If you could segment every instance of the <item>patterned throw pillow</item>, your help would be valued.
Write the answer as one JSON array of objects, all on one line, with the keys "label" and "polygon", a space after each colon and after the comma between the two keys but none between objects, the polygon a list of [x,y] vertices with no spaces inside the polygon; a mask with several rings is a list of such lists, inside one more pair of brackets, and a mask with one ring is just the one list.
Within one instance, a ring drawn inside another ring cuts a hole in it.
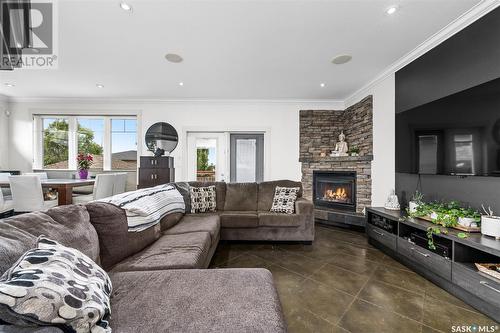
[{"label": "patterned throw pillow", "polygon": [[300,189],[299,187],[282,187],[276,186],[273,202],[270,212],[280,213],[293,214],[295,210],[295,202],[297,198],[297,195]]},{"label": "patterned throw pillow", "polygon": [[214,185],[206,187],[190,187],[191,207],[191,213],[195,213],[216,212],[216,189]]},{"label": "patterned throw pillow", "polygon": [[22,326],[56,326],[67,332],[77,332],[106,333],[111,332],[108,322],[110,314],[110,296],[112,289],[111,282],[106,272],[89,258],[76,249],[68,248],[41,235],[38,240],[37,248],[27,251],[0,279],[0,319],[10,324]]}]

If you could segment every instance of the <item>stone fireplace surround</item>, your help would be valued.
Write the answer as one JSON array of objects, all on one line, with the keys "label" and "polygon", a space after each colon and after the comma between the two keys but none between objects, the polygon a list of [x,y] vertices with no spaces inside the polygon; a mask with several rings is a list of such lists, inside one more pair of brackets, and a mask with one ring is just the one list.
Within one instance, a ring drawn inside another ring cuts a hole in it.
[{"label": "stone fireplace surround", "polygon": [[[313,171],[356,171],[356,213],[317,207],[315,211],[316,218],[322,220],[341,220],[335,222],[345,222],[350,224],[361,224],[360,218],[365,209],[371,205],[371,162],[373,158],[373,105],[372,96],[368,96],[345,110],[300,110],[300,161],[302,165],[302,180],[305,198],[313,200]],[[357,146],[360,150],[359,156],[333,157],[327,156],[334,148],[341,130],[343,130],[349,147]],[[321,157],[321,153],[326,153],[327,157]],[[353,219],[349,217],[358,217]],[[356,221],[351,223],[347,221]]]}]

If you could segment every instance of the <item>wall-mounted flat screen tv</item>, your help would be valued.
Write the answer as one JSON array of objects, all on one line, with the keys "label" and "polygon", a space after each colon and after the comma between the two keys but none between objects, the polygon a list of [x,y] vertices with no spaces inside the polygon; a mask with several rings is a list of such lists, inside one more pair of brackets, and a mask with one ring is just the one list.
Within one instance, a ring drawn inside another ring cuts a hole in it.
[{"label": "wall-mounted flat screen tv", "polygon": [[396,114],[396,171],[400,173],[427,174],[466,176],[500,176],[500,78],[496,79],[412,109]]}]

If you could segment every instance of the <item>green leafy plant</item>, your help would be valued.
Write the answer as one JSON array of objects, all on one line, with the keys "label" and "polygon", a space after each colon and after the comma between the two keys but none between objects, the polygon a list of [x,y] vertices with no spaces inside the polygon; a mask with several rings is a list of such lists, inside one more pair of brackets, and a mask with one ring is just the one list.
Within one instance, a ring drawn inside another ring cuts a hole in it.
[{"label": "green leafy plant", "polygon": [[433,235],[436,235],[441,233],[441,228],[432,226],[427,228],[428,247],[431,250],[436,250],[436,247],[434,243]]},{"label": "green leafy plant", "polygon": [[412,201],[418,204],[422,204],[424,203],[423,200],[424,197],[422,193],[417,190],[413,193],[411,200]]}]

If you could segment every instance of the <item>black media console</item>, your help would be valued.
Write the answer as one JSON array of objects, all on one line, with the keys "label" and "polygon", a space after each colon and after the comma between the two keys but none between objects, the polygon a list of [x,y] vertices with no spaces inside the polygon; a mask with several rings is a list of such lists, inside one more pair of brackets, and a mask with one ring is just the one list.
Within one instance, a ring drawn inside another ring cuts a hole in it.
[{"label": "black media console", "polygon": [[457,238],[458,230],[448,229],[448,234],[433,235],[436,250],[431,251],[427,247],[427,227],[436,225],[420,219],[405,218],[405,212],[387,210],[383,208],[368,208],[366,216],[366,231],[370,243],[389,255],[483,313],[500,323],[500,280],[478,271],[474,263],[500,263],[500,241],[480,234],[471,234],[466,238]]}]

